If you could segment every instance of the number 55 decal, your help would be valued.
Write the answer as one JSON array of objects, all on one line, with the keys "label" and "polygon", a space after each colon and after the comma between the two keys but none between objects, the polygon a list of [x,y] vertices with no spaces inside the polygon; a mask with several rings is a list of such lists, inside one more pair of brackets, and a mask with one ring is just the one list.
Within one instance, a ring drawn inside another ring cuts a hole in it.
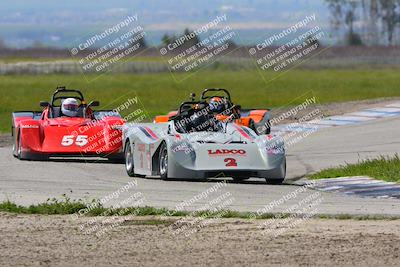
[{"label": "number 55 decal", "polygon": [[235,167],[237,166],[237,162],[236,159],[232,158],[225,158],[224,161],[226,163],[226,167]]},{"label": "number 55 decal", "polygon": [[[75,145],[83,147],[84,146],[88,143],[87,136],[83,135],[78,135],[77,137],[76,135]],[[72,135],[66,135],[62,137],[61,145],[66,146],[71,146],[74,142],[74,136]]]}]

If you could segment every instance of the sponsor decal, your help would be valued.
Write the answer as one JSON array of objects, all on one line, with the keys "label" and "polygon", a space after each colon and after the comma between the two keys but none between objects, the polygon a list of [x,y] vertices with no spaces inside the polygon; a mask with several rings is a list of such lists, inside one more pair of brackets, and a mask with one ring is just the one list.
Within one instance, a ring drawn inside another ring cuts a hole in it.
[{"label": "sponsor decal", "polygon": [[158,138],[156,134],[148,127],[144,127],[140,126],[138,128],[149,138],[153,140],[158,140]]},{"label": "sponsor decal", "polygon": [[247,133],[243,130],[245,129],[235,124],[233,124],[233,125],[238,131],[242,136],[251,141],[252,141],[252,137]]},{"label": "sponsor decal", "polygon": [[61,145],[65,147],[70,146],[75,143],[75,145],[82,147],[88,144],[88,136],[84,135],[77,135],[76,137],[73,135],[64,135],[61,142]]},{"label": "sponsor decal", "polygon": [[208,155],[213,156],[217,156],[234,155],[238,155],[242,156],[246,155],[246,151],[242,149],[217,149],[215,150],[208,150]]}]

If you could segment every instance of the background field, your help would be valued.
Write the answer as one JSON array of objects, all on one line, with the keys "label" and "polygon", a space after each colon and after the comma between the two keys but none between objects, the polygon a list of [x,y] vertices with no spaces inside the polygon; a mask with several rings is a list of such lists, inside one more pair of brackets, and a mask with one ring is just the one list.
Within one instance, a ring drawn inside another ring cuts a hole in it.
[{"label": "background field", "polygon": [[175,74],[178,80],[184,80],[178,83],[170,73],[148,74],[118,74],[88,77],[88,81],[94,79],[89,84],[83,75],[10,75],[0,76],[0,132],[9,132],[11,124],[11,112],[17,110],[40,110],[39,100],[49,100],[52,93],[57,86],[65,85],[70,88],[82,89],[89,101],[95,99],[101,101],[101,106],[114,109],[119,100],[115,103],[116,99],[123,100],[126,95],[136,94],[150,116],[175,109],[180,102],[188,98],[190,92],[200,93],[202,89],[209,87],[229,88],[234,99],[244,107],[277,107],[297,104],[304,101],[304,94],[316,96],[319,103],[368,99],[383,97],[400,96],[400,78],[399,71],[395,69],[385,69],[383,70],[322,70],[318,71],[298,70],[291,70],[279,76],[275,73],[265,73],[264,80],[258,71],[203,71],[194,73],[189,78],[187,73]]}]

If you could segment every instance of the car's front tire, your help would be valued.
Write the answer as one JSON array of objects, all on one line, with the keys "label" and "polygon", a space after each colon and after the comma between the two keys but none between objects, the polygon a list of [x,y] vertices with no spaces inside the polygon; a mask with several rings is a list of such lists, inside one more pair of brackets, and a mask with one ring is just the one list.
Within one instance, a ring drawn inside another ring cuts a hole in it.
[{"label": "car's front tire", "polygon": [[275,177],[273,178],[266,178],[266,182],[269,184],[274,184],[274,185],[278,184],[282,184],[286,176],[286,157],[282,162],[282,163],[276,172],[273,176]]},{"label": "car's front tire", "polygon": [[127,174],[131,177],[146,177],[143,175],[139,175],[135,173],[134,162],[134,153],[133,155],[134,147],[134,143],[130,144],[129,140],[127,140],[124,150],[125,160],[125,165]]},{"label": "car's front tire", "polygon": [[159,172],[162,179],[168,179],[168,151],[167,146],[165,142],[164,141],[161,145],[159,155]]},{"label": "car's front tire", "polygon": [[22,150],[21,139],[21,135],[22,134],[18,133],[18,140],[16,144],[15,143],[16,151],[16,157],[20,160],[24,160],[24,158],[22,156]]}]

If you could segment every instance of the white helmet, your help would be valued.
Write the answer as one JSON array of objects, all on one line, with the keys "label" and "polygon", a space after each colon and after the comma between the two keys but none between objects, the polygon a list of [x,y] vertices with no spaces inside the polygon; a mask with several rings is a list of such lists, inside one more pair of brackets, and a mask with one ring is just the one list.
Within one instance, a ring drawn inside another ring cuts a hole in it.
[{"label": "white helmet", "polygon": [[72,98],[68,98],[64,100],[63,99],[61,106],[61,111],[63,115],[70,117],[76,117],[78,112],[78,102],[76,99]]}]

